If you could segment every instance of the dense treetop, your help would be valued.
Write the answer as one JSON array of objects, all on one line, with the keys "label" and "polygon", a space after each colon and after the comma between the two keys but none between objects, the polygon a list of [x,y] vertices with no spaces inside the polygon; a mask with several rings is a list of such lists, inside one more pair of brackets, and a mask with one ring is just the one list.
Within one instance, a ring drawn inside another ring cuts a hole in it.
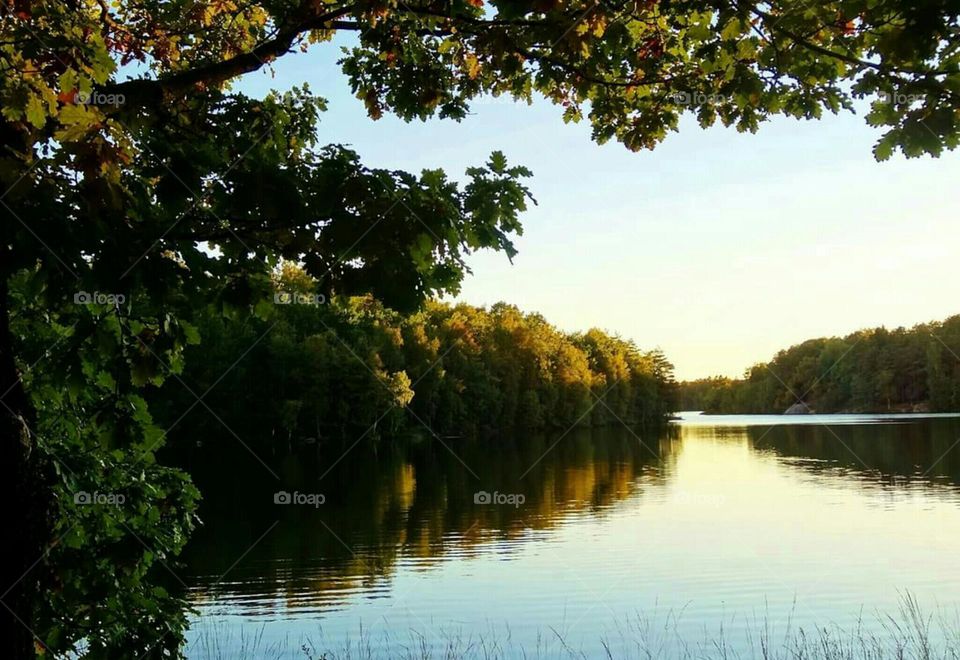
[{"label": "dense treetop", "polygon": [[[203,391],[220,377],[241,352],[254,345],[242,363],[209,394],[208,403],[245,431],[246,442],[268,456],[310,438],[319,442],[388,436],[402,432],[459,437],[505,435],[532,429],[557,429],[608,424],[658,427],[675,407],[672,366],[659,351],[641,351],[631,342],[596,329],[574,334],[563,333],[537,314],[528,314],[502,302],[487,308],[430,301],[419,312],[401,315],[368,296],[330,300],[317,304],[299,304],[295,301],[317,301],[315,285],[298,269],[287,266],[276,280],[279,291],[293,301],[273,307],[266,319],[241,324],[224,319],[215,308],[205,308],[193,319],[205,341],[187,351],[184,379]],[[151,408],[169,425],[190,405],[192,396],[173,379],[152,397]],[[213,432],[223,429],[214,417],[200,418]],[[261,343],[255,340],[271,328]]]},{"label": "dense treetop", "polygon": [[723,413],[780,413],[796,403],[819,413],[852,412],[912,412],[917,411],[960,412],[960,315],[941,321],[890,330],[879,328],[858,331],[847,336],[812,339],[779,352],[771,361],[751,367],[741,380],[718,377],[680,383],[680,404],[683,409]]}]

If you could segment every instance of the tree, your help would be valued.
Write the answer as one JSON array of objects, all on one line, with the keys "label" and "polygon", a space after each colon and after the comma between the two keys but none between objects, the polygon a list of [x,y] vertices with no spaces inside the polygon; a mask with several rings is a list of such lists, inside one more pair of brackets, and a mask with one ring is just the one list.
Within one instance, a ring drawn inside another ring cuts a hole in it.
[{"label": "tree", "polygon": [[935,412],[956,412],[958,405],[953,393],[960,383],[960,360],[955,330],[959,317],[954,316],[943,321],[917,325],[910,329],[898,328],[892,331],[881,328],[862,330],[841,338],[813,339],[779,352],[770,363],[758,365],[749,370],[744,379],[734,380],[719,377],[681,383],[681,402],[686,408],[726,413],[780,413],[800,398],[818,412],[880,412],[924,410]]},{"label": "tree", "polygon": [[[439,170],[414,174],[365,168],[355,153],[341,146],[317,146],[314,129],[324,102],[303,89],[254,100],[231,90],[231,82],[298,48],[326,42],[338,31],[356,33],[356,44],[340,62],[372,119],[390,111],[404,118],[462,117],[479,94],[542,95],[562,106],[565,121],[590,120],[597,141],[618,139],[631,149],[652,147],[676,126],[683,111],[750,131],[772,113],[808,118],[850,107],[856,97],[872,99],[868,122],[885,127],[875,155],[937,153],[957,146],[957,10],[950,2],[868,4],[851,0],[821,3],[613,2],[402,1],[329,2],[278,0],[245,3],[142,0],[5,0],[0,18],[0,185],[0,393],[0,481],[14,538],[3,545],[0,624],[9,655],[28,658],[35,642],[55,651],[84,636],[95,641],[91,654],[119,645],[132,655],[154,651],[153,631],[171,631],[166,646],[177,646],[177,620],[160,625],[175,603],[147,579],[159,560],[173,556],[189,531],[192,492],[180,486],[184,475],[158,467],[152,457],[163,439],[138,394],[181,372],[183,349],[201,338],[186,318],[197,305],[216,304],[228,315],[264,305],[271,269],[283,258],[302,263],[330,294],[372,293],[392,307],[411,309],[433,294],[456,291],[469,252],[488,247],[510,253],[529,194],[520,181],[530,173],[496,153],[460,187]],[[80,566],[84,544],[103,542],[118,559],[131,541],[125,527],[150,546],[130,565],[103,563],[96,570],[122,576],[122,589],[85,595],[95,607],[56,614],[37,597],[52,580],[52,552],[63,566]],[[72,488],[104,484],[149,464],[135,515],[69,517]],[[171,521],[154,515],[157,510],[176,512]],[[31,630],[48,622],[42,640]]]}]

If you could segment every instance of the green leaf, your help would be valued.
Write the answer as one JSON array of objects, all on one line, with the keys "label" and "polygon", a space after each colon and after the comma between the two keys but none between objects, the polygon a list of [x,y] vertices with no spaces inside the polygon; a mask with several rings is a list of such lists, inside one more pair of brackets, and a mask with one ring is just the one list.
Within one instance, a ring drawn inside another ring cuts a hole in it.
[{"label": "green leaf", "polygon": [[35,95],[30,95],[27,102],[26,109],[26,118],[35,128],[42,128],[46,120],[46,113],[41,99]]}]

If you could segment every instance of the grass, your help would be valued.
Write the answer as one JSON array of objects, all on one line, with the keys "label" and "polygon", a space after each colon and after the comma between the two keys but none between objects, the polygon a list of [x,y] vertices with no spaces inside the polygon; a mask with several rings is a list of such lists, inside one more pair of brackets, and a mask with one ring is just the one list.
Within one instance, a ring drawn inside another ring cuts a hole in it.
[{"label": "grass", "polygon": [[668,611],[663,617],[641,614],[613,624],[613,632],[595,637],[596,647],[590,651],[572,646],[565,632],[549,627],[526,647],[515,641],[509,628],[478,633],[439,630],[425,634],[412,630],[400,634],[386,633],[375,639],[362,626],[350,640],[327,644],[321,631],[315,640],[287,640],[267,644],[264,640],[264,627],[245,637],[214,627],[205,629],[186,650],[190,660],[467,660],[572,658],[715,660],[755,659],[769,660],[960,660],[960,618],[955,611],[951,617],[924,613],[914,595],[906,593],[896,614],[877,614],[869,627],[862,617],[849,629],[833,624],[805,628],[794,625],[792,615],[780,631],[768,616],[750,622],[732,635],[722,623],[715,632],[704,631],[702,638],[693,639],[680,633],[681,612]]}]

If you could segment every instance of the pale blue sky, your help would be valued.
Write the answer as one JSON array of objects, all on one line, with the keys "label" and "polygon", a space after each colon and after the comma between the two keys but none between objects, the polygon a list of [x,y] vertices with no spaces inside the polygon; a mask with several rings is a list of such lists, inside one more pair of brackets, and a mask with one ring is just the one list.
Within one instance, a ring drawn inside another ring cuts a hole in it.
[{"label": "pale blue sky", "polygon": [[722,373],[735,376],[784,347],[811,337],[847,333],[863,327],[909,325],[960,313],[958,241],[960,155],[875,163],[869,149],[880,133],[865,125],[862,116],[842,115],[811,123],[780,119],[765,124],[755,136],[718,126],[704,132],[691,119],[654,152],[631,153],[616,142],[600,147],[591,141],[588,124],[563,125],[560,108],[541,101],[530,107],[499,99],[476,103],[468,120],[405,123],[390,115],[372,122],[335,64],[339,49],[329,43],[277,61],[274,76],[259,72],[245,78],[240,89],[253,94],[308,82],[313,92],[331,101],[318,129],[321,142],[349,144],[370,166],[412,170],[442,167],[455,179],[497,149],[534,171],[530,186],[539,203],[523,216],[525,231],[512,266],[502,253],[477,254],[470,261],[473,272],[458,299],[481,306],[502,300],[539,313],[569,332],[596,326],[634,340],[643,348],[662,347],[683,379]]}]

